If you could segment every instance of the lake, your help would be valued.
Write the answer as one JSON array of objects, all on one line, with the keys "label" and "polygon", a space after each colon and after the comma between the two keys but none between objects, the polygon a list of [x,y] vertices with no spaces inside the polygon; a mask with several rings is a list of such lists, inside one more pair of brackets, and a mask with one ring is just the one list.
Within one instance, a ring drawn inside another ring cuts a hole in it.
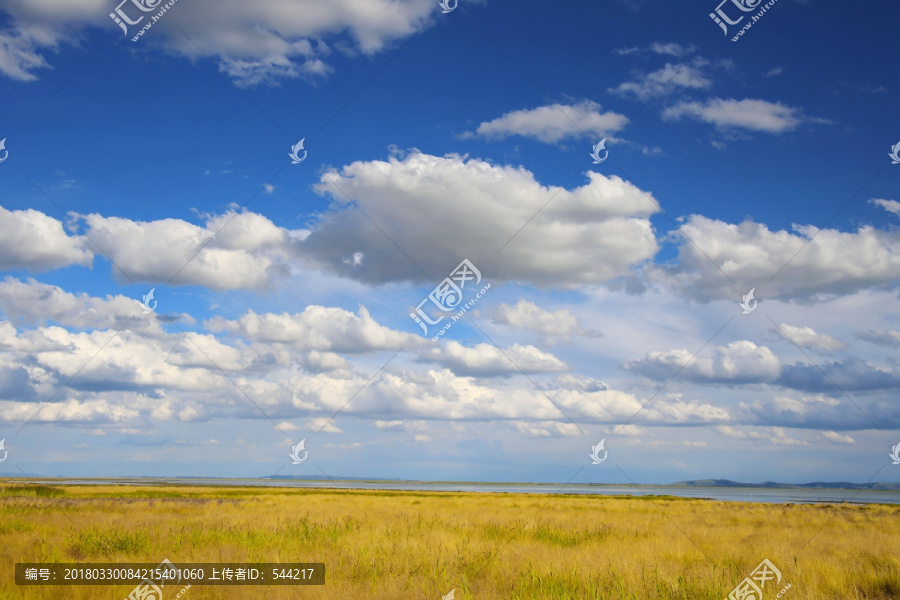
[{"label": "lake", "polygon": [[742,502],[783,503],[837,503],[844,502],[856,504],[876,503],[889,504],[900,504],[900,491],[817,489],[698,487],[655,485],[629,486],[622,485],[548,484],[532,484],[425,482],[407,482],[339,480],[332,482],[320,480],[295,480],[172,478],[110,479],[32,480],[31,483],[44,483],[52,485],[148,485],[172,484],[183,485],[214,485],[349,489],[408,491],[551,494],[556,493],[625,496],[639,496],[662,495]]}]

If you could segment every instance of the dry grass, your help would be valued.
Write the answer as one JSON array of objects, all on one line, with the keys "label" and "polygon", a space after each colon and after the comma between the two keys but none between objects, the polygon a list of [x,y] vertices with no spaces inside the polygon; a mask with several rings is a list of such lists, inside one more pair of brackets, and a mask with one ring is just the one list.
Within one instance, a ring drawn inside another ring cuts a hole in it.
[{"label": "dry grass", "polygon": [[721,600],[766,557],[783,572],[782,585],[764,595],[769,600],[787,583],[791,583],[784,600],[900,599],[900,507],[884,505],[851,506],[749,504],[663,497],[653,499],[571,495],[450,493],[165,486],[72,486],[0,485],[0,564],[7,565],[0,589],[0,599],[125,599],[132,586],[25,587],[12,584],[12,562],[160,562],[164,557],[174,562],[325,562],[326,585],[313,587],[191,587],[182,599],[438,599],[456,587],[456,599],[642,599]]}]

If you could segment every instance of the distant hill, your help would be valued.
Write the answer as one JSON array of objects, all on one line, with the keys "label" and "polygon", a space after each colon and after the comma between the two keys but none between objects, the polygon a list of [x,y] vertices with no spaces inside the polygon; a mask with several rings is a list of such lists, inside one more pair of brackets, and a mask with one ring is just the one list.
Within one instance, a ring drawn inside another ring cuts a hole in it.
[{"label": "distant hill", "polygon": [[[770,482],[756,483],[746,483],[723,479],[704,479],[698,480],[683,481],[667,484],[642,484],[654,487],[711,487],[744,488],[799,489],[832,489],[900,491],[900,483],[879,482],[864,484],[860,484],[848,482],[817,482],[798,484]],[[463,484],[508,485],[559,485],[555,483],[465,482],[443,482],[425,481],[396,478],[391,479],[335,476],[328,477],[320,474],[313,474],[304,476],[282,475],[275,475],[264,479],[293,481],[325,481],[368,482],[423,483]],[[622,485],[620,484],[587,484],[591,485]]]},{"label": "distant hill", "polygon": [[737,482],[725,479],[703,479],[677,482],[669,485],[675,486],[696,487],[732,487],[747,488],[812,489],[838,489],[861,490],[878,490],[891,491],[900,490],[900,483],[880,482],[861,484],[846,482],[817,482],[798,484],[770,482],[756,483],[747,483]]}]

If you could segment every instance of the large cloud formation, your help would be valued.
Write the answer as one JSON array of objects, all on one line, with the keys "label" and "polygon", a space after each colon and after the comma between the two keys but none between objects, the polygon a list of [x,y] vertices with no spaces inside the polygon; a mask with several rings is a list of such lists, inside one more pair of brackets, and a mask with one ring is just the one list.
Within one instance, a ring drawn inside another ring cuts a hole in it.
[{"label": "large cloud formation", "polygon": [[[572,190],[540,184],[527,169],[498,165],[453,154],[441,157],[415,152],[400,159],[394,156],[387,161],[356,162],[324,174],[316,189],[332,199],[330,210],[322,215],[300,247],[303,254],[333,273],[372,284],[396,281],[437,282],[444,278],[464,257],[472,261],[489,281],[520,281],[543,287],[575,287],[602,283],[629,273],[634,266],[651,259],[659,248],[648,217],[659,210],[651,195],[618,177],[587,172],[588,183]],[[347,261],[358,252],[362,261]]]},{"label": "large cloud formation", "polygon": [[[426,24],[437,8],[432,0],[332,0],[328,2],[265,0],[193,0],[175,4],[151,33],[140,38],[142,43],[153,43],[193,60],[211,56],[218,62],[220,70],[244,85],[275,81],[279,78],[325,74],[332,68],[325,61],[335,46],[368,54],[377,52],[393,42],[406,38]],[[36,79],[36,70],[50,66],[46,55],[64,43],[78,38],[89,25],[107,29],[113,37],[123,33],[108,15],[118,6],[115,0],[9,0],[2,8],[12,16],[12,25],[0,33],[0,72],[11,78],[26,81]],[[173,19],[191,39],[165,25],[165,19]],[[127,3],[122,9],[134,19],[143,14]],[[128,37],[133,36],[142,24],[131,27]]]},{"label": "large cloud formation", "polygon": [[794,225],[793,232],[770,230],[766,225],[749,221],[733,224],[693,214],[673,234],[673,238],[680,241],[677,263],[651,268],[651,277],[696,300],[706,302],[715,299],[733,299],[755,287],[757,299],[769,298],[810,303],[834,296],[848,295],[869,288],[896,289],[900,280],[900,229],[881,230],[866,224],[854,232],[817,228],[811,225]]}]

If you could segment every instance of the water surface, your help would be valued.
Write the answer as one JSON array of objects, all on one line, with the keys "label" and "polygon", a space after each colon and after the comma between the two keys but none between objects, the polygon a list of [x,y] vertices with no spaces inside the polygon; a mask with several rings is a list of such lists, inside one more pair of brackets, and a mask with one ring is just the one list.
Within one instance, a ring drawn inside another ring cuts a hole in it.
[{"label": "water surface", "polygon": [[266,487],[355,489],[393,491],[423,491],[491,493],[572,494],[621,496],[654,496],[665,495],[690,498],[702,498],[726,501],[775,503],[845,503],[862,504],[871,503],[900,504],[900,491],[819,489],[700,487],[653,485],[631,486],[617,485],[476,483],[337,480],[333,482],[324,480],[295,480],[176,478],[33,480],[31,482],[55,485],[208,485]]}]

